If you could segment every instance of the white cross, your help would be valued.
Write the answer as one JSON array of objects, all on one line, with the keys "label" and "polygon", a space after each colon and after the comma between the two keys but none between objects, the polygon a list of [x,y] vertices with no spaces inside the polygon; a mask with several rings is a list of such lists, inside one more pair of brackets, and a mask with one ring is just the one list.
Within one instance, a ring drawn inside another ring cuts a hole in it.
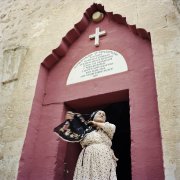
[{"label": "white cross", "polygon": [[93,45],[98,46],[99,46],[99,37],[106,35],[106,32],[105,31],[101,31],[100,33],[100,29],[98,26],[95,31],[95,34],[89,35],[89,39],[95,39],[95,44]]}]

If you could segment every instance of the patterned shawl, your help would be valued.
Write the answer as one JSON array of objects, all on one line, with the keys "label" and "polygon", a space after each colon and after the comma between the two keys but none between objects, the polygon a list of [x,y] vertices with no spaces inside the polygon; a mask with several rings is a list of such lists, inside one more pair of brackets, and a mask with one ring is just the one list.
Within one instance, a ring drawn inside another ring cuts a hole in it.
[{"label": "patterned shawl", "polygon": [[[85,137],[87,133],[91,132],[96,129],[88,124],[88,120],[85,120],[83,116],[80,114],[75,114],[73,119],[71,120],[67,119],[67,120],[56,127],[54,128],[54,132],[58,134],[60,138],[61,138],[65,141],[70,142],[79,142]],[[92,117],[95,117],[91,115],[89,120],[92,120]]]}]

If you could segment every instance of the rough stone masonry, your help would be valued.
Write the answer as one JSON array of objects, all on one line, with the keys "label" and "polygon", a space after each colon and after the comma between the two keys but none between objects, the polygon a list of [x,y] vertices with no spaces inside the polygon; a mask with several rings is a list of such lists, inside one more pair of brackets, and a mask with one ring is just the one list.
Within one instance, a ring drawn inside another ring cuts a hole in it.
[{"label": "rough stone masonry", "polygon": [[106,11],[120,14],[127,19],[128,24],[137,26],[137,28],[142,28],[151,33],[152,51],[153,51],[156,83],[162,140],[164,167],[166,180],[176,180],[180,179],[180,125],[178,121],[180,118],[180,40],[180,27],[179,0],[121,0],[114,0],[110,1],[106,0],[91,0],[87,1],[81,0],[41,0],[37,1],[15,0],[6,0],[0,2],[1,11],[0,12],[0,75],[1,79],[0,88],[0,155],[0,179],[9,180],[16,179],[19,161],[28,123],[29,116],[39,70],[40,64],[51,51],[58,46],[63,36],[82,18],[84,11],[94,3],[100,3],[104,6]]}]

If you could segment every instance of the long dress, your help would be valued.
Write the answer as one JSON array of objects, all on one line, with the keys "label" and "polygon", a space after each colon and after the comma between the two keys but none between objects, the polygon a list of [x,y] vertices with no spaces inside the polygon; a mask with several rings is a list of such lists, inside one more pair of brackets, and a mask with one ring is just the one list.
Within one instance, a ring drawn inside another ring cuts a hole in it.
[{"label": "long dress", "polygon": [[73,180],[117,180],[116,172],[116,168],[117,164],[116,161],[118,160],[115,156],[113,150],[111,149],[112,143],[112,139],[116,128],[115,125],[108,122],[104,123],[103,127],[93,131],[87,134],[86,136],[80,143],[83,148],[79,156],[76,166],[74,174]]}]

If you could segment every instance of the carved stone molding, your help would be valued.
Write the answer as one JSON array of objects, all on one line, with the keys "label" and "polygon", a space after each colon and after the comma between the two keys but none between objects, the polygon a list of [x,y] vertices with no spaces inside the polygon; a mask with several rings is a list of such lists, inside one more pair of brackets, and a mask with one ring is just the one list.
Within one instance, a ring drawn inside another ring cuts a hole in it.
[{"label": "carved stone molding", "polygon": [[136,28],[136,25],[130,25],[126,22],[126,18],[118,14],[113,14],[113,12],[106,12],[101,4],[98,4],[94,3],[91,7],[86,10],[83,17],[79,22],[74,25],[74,28],[73,28],[63,37],[61,42],[59,46],[55,49],[54,49],[50,55],[46,57],[42,64],[45,68],[50,69],[62,59],[65,55],[69,49],[71,45],[75,42],[86,29],[89,25],[92,20],[92,15],[97,11],[99,11],[106,15],[108,18],[117,23],[121,25],[124,25],[129,28],[131,32],[144,39],[151,41],[150,35],[149,31],[148,33],[145,29],[140,28]]}]

